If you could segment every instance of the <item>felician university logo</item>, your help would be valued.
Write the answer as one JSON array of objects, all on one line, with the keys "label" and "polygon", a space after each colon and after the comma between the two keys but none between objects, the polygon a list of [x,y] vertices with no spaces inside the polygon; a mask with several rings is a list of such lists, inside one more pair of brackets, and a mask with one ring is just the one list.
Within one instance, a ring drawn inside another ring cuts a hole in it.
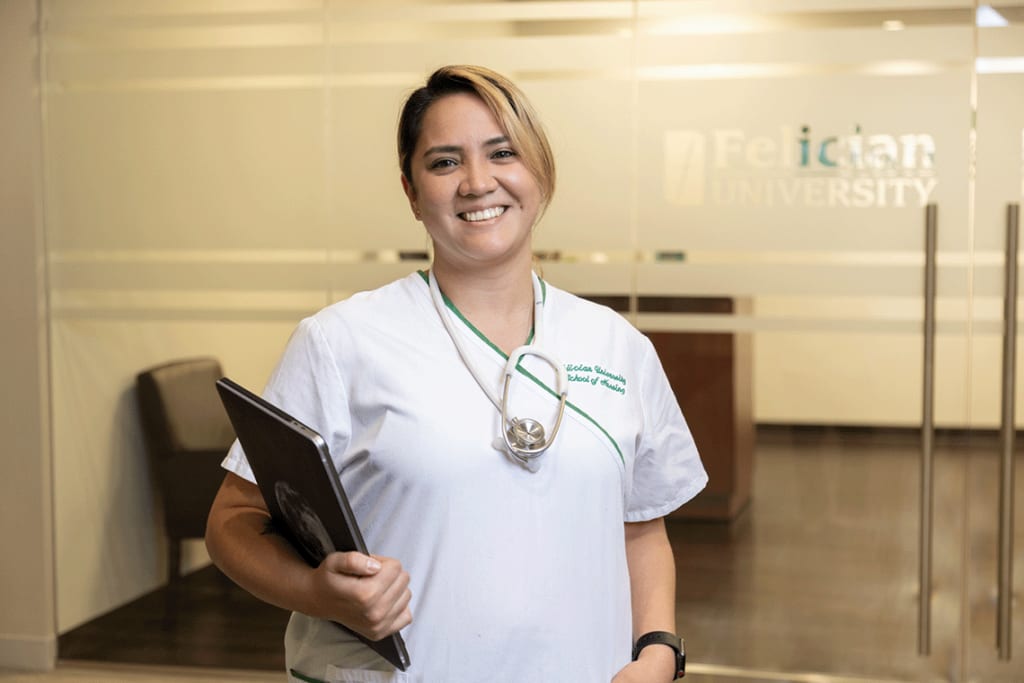
[{"label": "felician university logo", "polygon": [[873,208],[926,205],[938,183],[935,171],[936,146],[933,136],[924,133],[890,134],[864,134],[858,125],[850,135],[813,136],[810,126],[798,128],[780,126],[774,135],[752,135],[741,129],[669,130],[664,134],[664,195],[669,203],[682,206],[722,205],[770,207],[818,207]]}]

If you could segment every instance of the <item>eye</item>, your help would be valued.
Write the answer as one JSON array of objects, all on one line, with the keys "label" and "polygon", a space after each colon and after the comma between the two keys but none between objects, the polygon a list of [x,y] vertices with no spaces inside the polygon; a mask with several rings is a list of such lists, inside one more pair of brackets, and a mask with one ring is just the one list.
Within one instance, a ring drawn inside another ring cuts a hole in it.
[{"label": "eye", "polygon": [[517,155],[515,151],[511,149],[505,148],[497,150],[492,154],[492,159],[508,159],[515,158]]},{"label": "eye", "polygon": [[454,159],[448,158],[438,158],[429,163],[428,168],[431,170],[444,170],[455,167],[456,163]]}]

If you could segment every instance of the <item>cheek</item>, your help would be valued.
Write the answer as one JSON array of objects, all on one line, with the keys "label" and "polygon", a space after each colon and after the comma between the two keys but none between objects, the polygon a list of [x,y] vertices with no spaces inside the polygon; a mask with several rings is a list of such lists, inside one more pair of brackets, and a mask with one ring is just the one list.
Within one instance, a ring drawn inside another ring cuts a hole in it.
[{"label": "cheek", "polygon": [[436,203],[445,200],[450,194],[447,178],[424,174],[416,180],[417,196],[421,202]]},{"label": "cheek", "polygon": [[539,184],[530,173],[524,168],[515,174],[510,180],[514,185],[516,193],[519,197],[522,203],[535,206],[540,203],[541,193],[541,189]]}]

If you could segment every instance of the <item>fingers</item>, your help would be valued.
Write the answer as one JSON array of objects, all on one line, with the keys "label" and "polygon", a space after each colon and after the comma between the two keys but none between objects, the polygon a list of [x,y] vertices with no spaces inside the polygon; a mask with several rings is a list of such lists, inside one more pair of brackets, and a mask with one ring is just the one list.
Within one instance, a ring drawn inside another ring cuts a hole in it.
[{"label": "fingers", "polygon": [[372,640],[379,640],[398,631],[411,623],[412,617],[409,605],[411,598],[411,592],[406,587],[395,601],[383,600],[374,605],[367,613],[367,620],[363,628],[360,632]]},{"label": "fingers", "polygon": [[325,584],[323,598],[329,604],[322,604],[326,617],[344,624],[359,633],[373,640],[378,640],[403,628],[411,622],[409,576],[398,561],[392,558],[370,556],[352,552],[348,553],[334,553],[325,558],[318,572],[322,574]]},{"label": "fingers", "polygon": [[[395,560],[394,565],[395,572],[394,577],[379,596],[372,600],[372,604],[368,605],[366,613],[370,633],[364,634],[376,640],[399,630],[411,622],[411,614],[409,607],[411,600],[411,592],[409,588],[409,576]],[[390,573],[393,567],[385,566],[381,573]]]}]

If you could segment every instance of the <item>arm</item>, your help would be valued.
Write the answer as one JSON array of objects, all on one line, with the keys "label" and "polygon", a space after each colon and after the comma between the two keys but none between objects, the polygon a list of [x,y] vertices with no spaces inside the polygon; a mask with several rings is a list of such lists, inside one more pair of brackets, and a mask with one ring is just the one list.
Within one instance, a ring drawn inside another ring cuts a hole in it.
[{"label": "arm", "polygon": [[[675,632],[675,566],[673,554],[662,517],[651,521],[625,524],[626,551],[630,577],[634,639],[650,631],[664,631]],[[655,683],[672,681],[675,671],[675,654],[668,646],[654,644],[643,649],[638,660],[627,665],[613,678],[613,683]]]},{"label": "arm", "polygon": [[315,569],[308,566],[284,538],[267,530],[270,516],[257,486],[232,473],[228,473],[213,503],[207,524],[206,543],[211,559],[231,579],[258,598],[281,608],[339,622],[373,640],[378,640],[399,630],[411,622],[409,578],[398,561],[390,558],[370,557],[356,552],[332,553]]}]

